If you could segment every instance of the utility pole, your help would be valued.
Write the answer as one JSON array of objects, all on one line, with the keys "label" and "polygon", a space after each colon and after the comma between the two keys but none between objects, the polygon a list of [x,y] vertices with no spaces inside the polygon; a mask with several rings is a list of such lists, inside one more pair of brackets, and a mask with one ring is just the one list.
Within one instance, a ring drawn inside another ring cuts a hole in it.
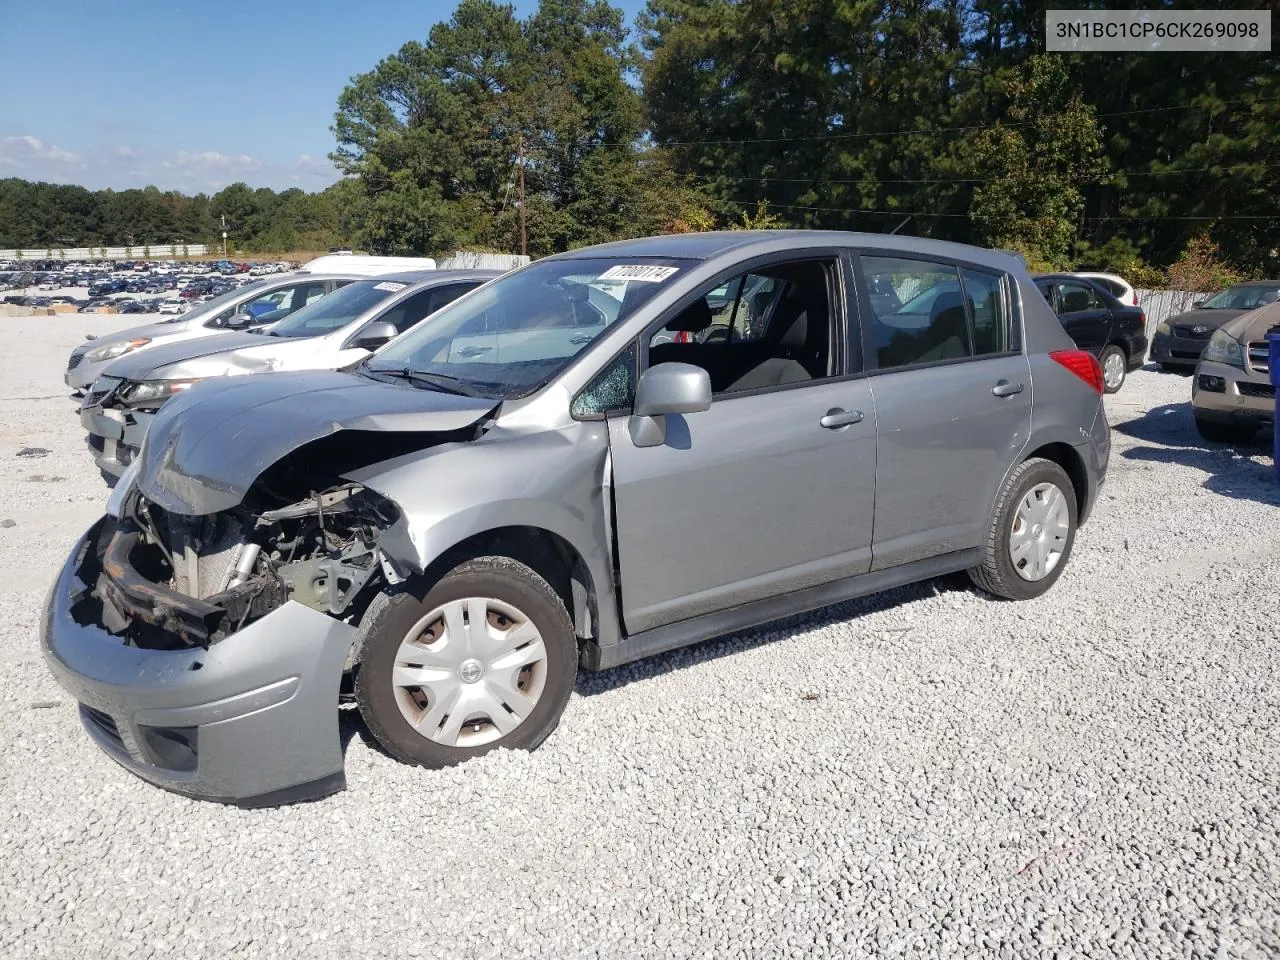
[{"label": "utility pole", "polygon": [[518,183],[519,197],[519,216],[521,252],[521,256],[527,256],[527,239],[525,205],[525,190],[524,149],[523,136],[519,141],[517,161],[519,168],[519,179]]},{"label": "utility pole", "polygon": [[227,255],[227,234],[225,214],[221,216],[222,238],[222,250],[223,258],[225,259]]}]

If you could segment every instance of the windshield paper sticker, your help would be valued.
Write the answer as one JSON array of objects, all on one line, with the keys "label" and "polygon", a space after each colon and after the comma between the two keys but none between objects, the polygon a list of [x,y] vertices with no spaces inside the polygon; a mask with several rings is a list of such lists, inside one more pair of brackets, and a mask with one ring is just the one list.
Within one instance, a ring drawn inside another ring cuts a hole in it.
[{"label": "windshield paper sticker", "polygon": [[389,281],[384,281],[376,284],[374,289],[382,291],[397,292],[405,288],[408,284]]},{"label": "windshield paper sticker", "polygon": [[678,267],[639,265],[618,265],[610,268],[598,277],[599,280],[635,281],[640,282],[662,282],[678,271]]}]

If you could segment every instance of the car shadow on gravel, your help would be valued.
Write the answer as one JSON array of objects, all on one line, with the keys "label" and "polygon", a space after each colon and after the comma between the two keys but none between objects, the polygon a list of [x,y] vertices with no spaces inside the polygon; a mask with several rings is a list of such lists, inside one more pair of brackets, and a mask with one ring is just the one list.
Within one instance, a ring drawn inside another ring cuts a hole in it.
[{"label": "car shadow on gravel", "polygon": [[[635,682],[648,680],[661,675],[740,653],[767,644],[786,639],[941,594],[974,589],[966,573],[959,573],[924,581],[777,620],[750,629],[705,640],[612,669],[596,673],[580,669],[575,689],[579,695],[588,696],[609,692]],[[909,628],[895,626],[866,630],[868,636],[905,633]]]},{"label": "car shadow on gravel", "polygon": [[1280,506],[1280,490],[1270,458],[1270,435],[1262,430],[1250,443],[1235,445],[1209,443],[1197,434],[1189,403],[1163,405],[1150,409],[1143,416],[1115,425],[1114,430],[1146,444],[1121,451],[1120,457],[1132,461],[1183,466],[1202,471],[1208,475],[1203,484],[1205,489],[1224,496]]}]

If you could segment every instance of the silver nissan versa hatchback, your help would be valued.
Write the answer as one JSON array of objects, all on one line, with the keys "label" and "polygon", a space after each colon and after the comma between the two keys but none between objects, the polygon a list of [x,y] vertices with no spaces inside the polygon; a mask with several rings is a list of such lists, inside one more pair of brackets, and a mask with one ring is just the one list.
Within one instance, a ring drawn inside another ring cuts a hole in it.
[{"label": "silver nissan versa hatchback", "polygon": [[535,748],[557,727],[580,668],[598,670],[847,598],[961,570],[996,598],[1034,599],[1060,577],[1105,473],[1110,445],[1097,360],[1077,350],[1019,262],[1005,253],[895,236],[779,231],[657,237],[590,248],[541,260],[470,292],[356,366],[341,372],[280,373],[208,380],[165,404],[104,515],[73,548],[52,592],[42,632],[46,659],[96,743],[138,776],[191,796],[256,806],[317,797],[344,787],[339,702],[353,699],[370,731],[395,758],[434,768],[500,747]]}]

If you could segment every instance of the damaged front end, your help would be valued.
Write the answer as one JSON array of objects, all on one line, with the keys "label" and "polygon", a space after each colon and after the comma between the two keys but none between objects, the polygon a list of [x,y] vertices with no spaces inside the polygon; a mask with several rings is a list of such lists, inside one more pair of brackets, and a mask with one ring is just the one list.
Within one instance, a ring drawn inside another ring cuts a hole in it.
[{"label": "damaged front end", "polygon": [[343,483],[270,508],[240,506],[217,513],[191,517],[165,511],[135,492],[124,498],[118,523],[103,552],[92,595],[102,626],[134,646],[169,650],[177,646],[210,646],[264,617],[290,600],[348,622],[354,622],[388,573],[395,578],[394,567],[377,548],[380,536],[399,517],[395,505],[378,494],[351,483]]}]

